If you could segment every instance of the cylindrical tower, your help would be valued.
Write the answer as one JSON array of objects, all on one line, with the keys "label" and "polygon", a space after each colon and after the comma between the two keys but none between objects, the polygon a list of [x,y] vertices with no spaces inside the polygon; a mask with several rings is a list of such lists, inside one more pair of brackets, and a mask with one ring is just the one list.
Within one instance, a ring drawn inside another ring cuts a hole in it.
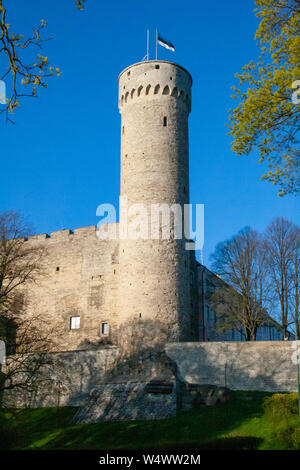
[{"label": "cylindrical tower", "polygon": [[[150,223],[153,204],[168,205],[179,204],[183,214],[184,205],[189,203],[188,117],[191,109],[191,95],[192,77],[186,70],[177,64],[164,61],[154,60],[135,64],[125,69],[119,76],[119,109],[122,117],[121,121],[121,196],[126,197],[128,209],[134,204],[141,204],[148,210],[148,220]],[[135,239],[126,238],[120,241],[119,313],[121,322],[130,319],[138,318],[144,320],[146,328],[157,327],[167,331],[169,341],[192,340],[194,327],[192,318],[193,308],[190,283],[191,253],[185,249],[186,240],[176,238],[171,228],[169,239],[152,239],[149,224],[148,239],[143,229],[142,238]],[[120,213],[120,225],[124,224],[124,214]],[[161,218],[161,224],[166,223]]]}]

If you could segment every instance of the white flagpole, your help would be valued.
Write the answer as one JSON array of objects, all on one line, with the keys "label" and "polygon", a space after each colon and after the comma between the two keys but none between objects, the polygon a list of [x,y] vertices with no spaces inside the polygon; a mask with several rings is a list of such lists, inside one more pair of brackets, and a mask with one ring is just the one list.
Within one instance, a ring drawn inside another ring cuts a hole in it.
[{"label": "white flagpole", "polygon": [[158,31],[156,28],[156,61],[157,59],[157,52],[158,46],[157,48],[158,44]]},{"label": "white flagpole", "polygon": [[147,61],[149,61],[149,29],[147,29]]}]

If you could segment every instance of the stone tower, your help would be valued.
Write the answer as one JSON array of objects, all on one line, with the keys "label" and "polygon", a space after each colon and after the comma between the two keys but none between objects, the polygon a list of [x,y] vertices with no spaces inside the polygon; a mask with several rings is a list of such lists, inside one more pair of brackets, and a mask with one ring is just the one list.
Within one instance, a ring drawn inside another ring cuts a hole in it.
[{"label": "stone tower", "polygon": [[[191,108],[191,93],[192,79],[190,74],[182,67],[174,63],[156,60],[134,64],[126,69],[119,75],[119,108],[121,115],[121,196],[126,196],[128,207],[134,204],[142,204],[147,208],[150,221],[151,204],[178,204],[182,207],[189,202],[189,157],[188,118]],[[194,252],[185,250],[186,240],[174,238],[174,230],[170,229],[170,239],[143,239],[145,238],[120,240],[119,314],[123,320],[139,318],[145,321],[145,327],[150,329],[154,325],[159,325],[167,331],[168,341],[189,341],[195,338],[194,310],[191,282],[195,268]],[[120,213],[120,225],[124,222]]]}]

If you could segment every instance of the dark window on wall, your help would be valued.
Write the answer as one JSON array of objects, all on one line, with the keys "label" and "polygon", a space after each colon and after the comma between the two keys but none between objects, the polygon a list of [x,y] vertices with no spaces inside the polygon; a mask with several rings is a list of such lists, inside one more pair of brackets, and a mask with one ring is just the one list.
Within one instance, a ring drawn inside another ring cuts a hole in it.
[{"label": "dark window on wall", "polygon": [[122,133],[124,136],[125,131],[125,127],[123,125],[122,129]]},{"label": "dark window on wall", "polygon": [[163,121],[163,126],[166,127],[167,127],[167,118],[168,117],[164,116]]}]

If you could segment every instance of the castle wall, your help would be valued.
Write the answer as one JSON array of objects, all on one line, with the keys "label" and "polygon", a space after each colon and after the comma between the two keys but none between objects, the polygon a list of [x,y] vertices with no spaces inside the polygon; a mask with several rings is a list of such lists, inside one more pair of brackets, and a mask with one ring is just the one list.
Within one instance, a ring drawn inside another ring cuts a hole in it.
[{"label": "castle wall", "polygon": [[[26,285],[26,306],[27,314],[39,315],[45,323],[45,327],[54,328],[54,335],[60,350],[64,351],[87,348],[107,340],[109,337],[101,335],[101,322],[108,322],[112,331],[118,323],[118,313],[116,307],[116,303],[118,260],[118,240],[100,240],[96,235],[96,226],[78,228],[72,232],[68,229],[51,233],[50,238],[45,234],[30,237],[25,243],[34,246],[42,246],[45,250],[45,255],[42,259],[42,274],[34,283]],[[70,329],[70,318],[74,316],[80,316],[80,329]]]},{"label": "castle wall", "polygon": [[[136,362],[126,364],[127,375],[115,375],[116,367],[120,362],[119,350],[115,347],[108,347],[96,350],[78,351],[50,354],[54,361],[42,370],[46,381],[39,384],[37,394],[16,388],[5,393],[3,399],[5,406],[21,407],[28,406],[34,407],[49,406],[84,406],[82,419],[103,420],[117,418],[111,414],[106,415],[106,410],[110,410],[109,401],[111,397],[118,419],[133,419],[137,416],[141,419],[141,413],[147,413],[151,419],[151,402],[159,407],[163,406],[167,414],[174,412],[174,395],[167,397],[166,401],[144,395],[145,385],[155,378],[160,377],[168,382],[176,380],[182,383],[227,387],[232,390],[279,392],[297,392],[297,366],[291,359],[295,358],[296,342],[278,341],[274,342],[253,342],[231,343],[227,342],[205,343],[196,342],[190,343],[170,343],[165,346],[166,359],[170,358],[174,367],[164,360],[160,368],[154,356],[148,357],[147,364],[142,364],[140,376],[138,374]],[[86,416],[91,404],[93,408],[92,417]],[[140,402],[136,393],[139,390],[143,391]],[[130,405],[127,411],[120,408],[121,403],[125,407]],[[9,367],[9,358],[6,366]],[[134,390],[130,389],[133,383]],[[94,389],[96,401],[94,402]]]},{"label": "castle wall", "polygon": [[[119,350],[115,347],[107,347],[97,350],[75,351],[56,353],[50,353],[48,356],[47,365],[40,369],[36,377],[39,383],[36,391],[28,389],[13,388],[4,392],[3,401],[5,407],[45,407],[68,406],[81,406],[89,397],[91,390],[102,382],[105,376],[114,366]],[[6,367],[9,368],[10,361],[15,361],[14,357],[8,358]]]},{"label": "castle wall", "polygon": [[245,390],[279,392],[293,392],[298,390],[297,373],[297,366],[292,360],[295,355],[295,342],[287,341],[258,342],[217,342],[168,344],[165,349],[167,354],[178,365],[178,375],[181,380],[194,384],[208,384],[227,387],[232,390]]},{"label": "castle wall", "polygon": [[[147,337],[150,343],[157,340],[161,343],[166,341],[198,340],[198,311],[197,274],[195,251],[186,251],[187,233],[178,239],[174,231],[174,214],[170,211],[171,223],[166,237],[163,233],[167,221],[160,219],[157,239],[153,239],[148,231],[145,237],[134,239],[128,233],[115,240],[105,240],[97,238],[95,226],[79,228],[73,231],[65,230],[29,237],[25,244],[44,247],[45,253],[42,262],[42,274],[34,283],[25,285],[26,314],[42,318],[45,328],[53,329],[57,350],[64,351],[86,349],[110,342],[116,343],[116,336],[122,327],[125,332],[130,321],[138,320],[153,331]],[[188,118],[191,108],[191,76],[185,69],[171,62],[149,61],[133,65],[122,72],[119,78],[119,108],[122,116],[121,131],[121,195],[127,198],[128,210],[135,204],[141,204],[148,212],[146,223],[150,231],[151,213],[154,204],[170,207],[175,203],[181,210],[182,233],[184,230],[184,205],[189,203],[189,154]],[[120,211],[120,226],[132,221],[133,217]],[[71,328],[71,320],[74,316],[80,318],[80,328]],[[104,322],[109,325],[109,334],[104,334],[101,326]]]}]

